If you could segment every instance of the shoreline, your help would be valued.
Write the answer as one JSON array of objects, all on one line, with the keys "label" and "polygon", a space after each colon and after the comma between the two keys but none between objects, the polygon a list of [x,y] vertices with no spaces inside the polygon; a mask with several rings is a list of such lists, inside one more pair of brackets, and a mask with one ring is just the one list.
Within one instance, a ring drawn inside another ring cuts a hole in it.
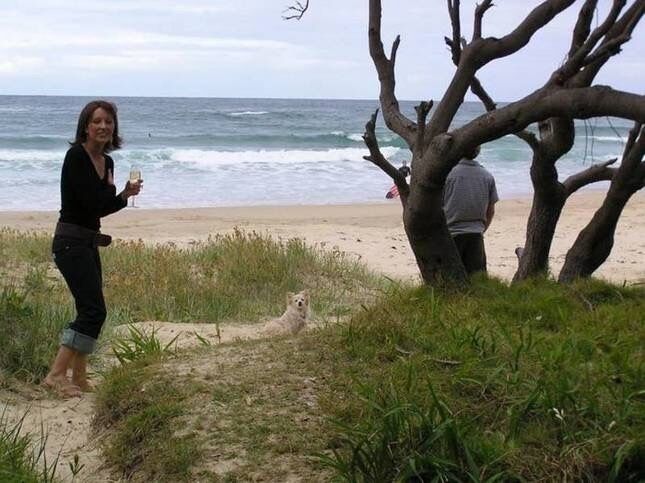
[{"label": "shoreline", "polygon": [[[403,229],[400,201],[353,204],[316,205],[267,205],[251,206],[159,209],[127,208],[104,219],[102,230],[117,239],[162,243],[172,242],[184,247],[217,234],[229,233],[235,228],[267,234],[280,239],[301,238],[310,244],[326,249],[338,249],[364,262],[372,269],[392,277],[401,278],[418,278],[418,269]],[[618,283],[645,283],[645,277],[645,194],[641,192],[634,195],[626,207],[617,227],[614,247],[608,261],[593,275]],[[528,215],[532,201],[530,196],[500,200],[496,206],[496,216],[485,237],[489,271],[491,275],[510,280],[517,266],[514,248],[523,245]],[[551,252],[551,267],[556,276],[568,249],[581,229],[586,225],[604,198],[604,192],[587,190],[573,195],[565,206],[555,235]],[[0,211],[0,227],[28,231],[52,232],[58,215],[58,211]]]}]

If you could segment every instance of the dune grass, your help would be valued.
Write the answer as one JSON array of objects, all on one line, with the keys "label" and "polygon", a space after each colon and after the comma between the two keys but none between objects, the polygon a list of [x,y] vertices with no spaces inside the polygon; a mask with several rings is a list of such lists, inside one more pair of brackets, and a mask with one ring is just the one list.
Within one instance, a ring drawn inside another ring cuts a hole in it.
[{"label": "dune grass", "polygon": [[0,413],[0,481],[7,483],[56,483],[55,476],[57,461],[49,462],[44,459],[46,440],[44,433],[37,439],[32,435],[22,433],[22,427],[25,415],[15,423],[11,423],[6,416],[6,406]]},{"label": "dune grass", "polygon": [[151,372],[151,368],[161,357],[157,354],[118,366],[106,374],[97,395],[94,423],[95,431],[105,434],[102,440],[103,453],[106,461],[120,477],[128,480],[141,475],[153,481],[185,481],[190,479],[192,466],[199,459],[200,451],[194,435],[188,433],[178,434],[181,418],[189,409],[183,402],[188,395],[169,378]]},{"label": "dune grass", "polygon": [[[385,284],[360,264],[352,261],[339,251],[323,251],[306,245],[300,240],[275,241],[267,236],[237,230],[229,235],[217,236],[187,248],[178,248],[171,244],[152,246],[139,242],[116,243],[102,252],[105,293],[108,310],[107,330],[114,326],[146,320],[213,323],[222,321],[252,323],[268,316],[277,316],[284,310],[285,292],[316,288],[312,303],[314,315],[321,318],[338,318],[346,316],[354,304],[370,300]],[[0,353],[0,370],[24,380],[37,381],[44,376],[55,351],[61,329],[74,316],[73,303],[64,281],[53,264],[50,253],[50,237],[42,234],[22,233],[7,229],[0,229],[0,332],[11,334],[4,351]]]},{"label": "dune grass", "polygon": [[[467,292],[436,291],[425,287],[394,286],[379,299],[358,309],[349,321],[295,337],[253,341],[154,358],[145,371],[132,369],[119,372],[120,376],[102,387],[103,392],[122,385],[103,407],[134,417],[145,411],[159,412],[159,401],[178,405],[166,413],[180,439],[192,434],[194,460],[191,475],[215,481],[284,480],[290,479],[356,481],[640,481],[645,475],[645,390],[643,368],[645,290],[589,281],[566,287],[542,279],[510,287],[495,280],[477,279]],[[150,381],[164,381],[163,394],[148,397]],[[131,388],[126,381],[135,379],[143,380]],[[178,455],[170,455],[168,461],[182,461]]]},{"label": "dune grass", "polygon": [[[96,429],[106,430],[104,455],[120,476],[173,481],[198,478],[225,481],[302,479],[356,481],[638,481],[645,478],[645,315],[645,290],[587,280],[567,287],[543,279],[510,286],[492,279],[476,278],[466,291],[388,284],[336,252],[321,252],[297,240],[277,242],[259,234],[236,232],[182,249],[169,245],[153,247],[137,242],[117,244],[104,252],[106,295],[110,309],[109,326],[154,318],[169,321],[250,322],[282,311],[285,292],[309,288],[313,293],[314,314],[323,319],[342,322],[300,336],[201,348],[189,354],[166,353],[160,343],[135,333],[131,344],[122,340],[122,365],[107,373],[97,396]],[[11,334],[6,354],[0,354],[2,371],[28,379],[42,375],[43,365],[56,335],[71,313],[71,300],[47,256],[48,238],[0,230],[0,330]]]},{"label": "dune grass", "polygon": [[322,458],[348,481],[581,481],[638,481],[645,476],[645,357],[645,291],[589,281],[566,287],[542,279],[510,287],[493,280],[479,279],[464,293],[435,291],[429,288],[400,288],[358,314],[342,330],[329,333],[330,351],[344,355],[336,372],[346,380],[342,398],[332,396],[325,410],[334,415],[340,444]]}]

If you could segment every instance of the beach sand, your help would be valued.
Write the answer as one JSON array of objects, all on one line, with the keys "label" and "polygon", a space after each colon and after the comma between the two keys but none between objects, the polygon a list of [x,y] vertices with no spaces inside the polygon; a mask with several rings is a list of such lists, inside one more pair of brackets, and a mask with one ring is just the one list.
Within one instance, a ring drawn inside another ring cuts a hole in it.
[{"label": "beach sand", "polygon": [[[141,208],[128,208],[103,220],[103,231],[118,239],[141,239],[146,242],[172,242],[184,246],[212,235],[227,233],[236,227],[286,239],[296,237],[304,239],[307,243],[327,249],[337,248],[361,260],[374,270],[392,277],[403,278],[418,278],[418,271],[402,225],[401,206],[398,200],[371,204],[307,206],[267,206],[178,209],[145,209],[145,195],[136,199]],[[645,283],[645,194],[639,193],[629,201],[617,228],[614,247],[609,258],[594,276],[620,283]],[[514,248],[523,245],[527,219],[531,203],[531,198],[501,200],[497,205],[495,218],[485,237],[488,260],[489,274],[510,280],[517,266]],[[567,250],[603,200],[604,193],[588,191],[573,196],[566,205],[557,230],[551,252],[551,268],[557,274]],[[0,212],[0,225],[20,230],[39,230],[51,232],[57,218],[57,212]]]}]

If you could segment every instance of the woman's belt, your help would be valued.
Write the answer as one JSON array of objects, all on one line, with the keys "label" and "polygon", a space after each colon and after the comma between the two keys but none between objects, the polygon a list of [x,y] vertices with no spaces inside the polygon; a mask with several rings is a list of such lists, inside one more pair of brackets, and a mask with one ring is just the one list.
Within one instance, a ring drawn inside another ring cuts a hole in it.
[{"label": "woman's belt", "polygon": [[100,233],[99,231],[94,230],[78,225],[70,223],[58,222],[55,229],[55,236],[80,240],[87,242],[96,247],[101,246],[109,246],[112,240],[110,235]]}]

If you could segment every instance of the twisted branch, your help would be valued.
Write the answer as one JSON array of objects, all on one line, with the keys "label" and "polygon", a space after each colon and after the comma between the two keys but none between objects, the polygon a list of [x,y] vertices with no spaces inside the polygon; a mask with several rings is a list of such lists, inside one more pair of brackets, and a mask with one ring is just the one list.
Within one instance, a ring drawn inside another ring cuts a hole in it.
[{"label": "twisted branch", "polygon": [[282,12],[288,14],[282,16],[283,20],[290,20],[292,19],[301,20],[305,13],[309,7],[309,0],[305,0],[304,4],[299,1],[296,1],[295,5],[289,6]]},{"label": "twisted branch", "polygon": [[593,19],[594,12],[597,6],[598,0],[586,0],[579,13],[578,19],[574,28],[570,50],[567,55],[568,58],[572,57],[582,46],[588,37],[591,31],[591,23]]},{"label": "twisted branch", "polygon": [[378,74],[380,85],[380,99],[384,120],[388,128],[389,128],[403,138],[411,148],[415,143],[416,124],[402,114],[395,93],[395,67],[396,55],[400,42],[400,36],[396,37],[391,50],[390,59],[386,58],[381,37],[381,16],[382,12],[380,0],[369,0],[369,52]]},{"label": "twisted branch", "polygon": [[609,181],[613,179],[616,169],[608,167],[617,161],[617,157],[603,163],[595,164],[584,170],[568,177],[563,183],[567,197],[569,196],[582,187],[599,181]]},{"label": "twisted branch", "polygon": [[484,0],[481,4],[477,4],[475,11],[475,15],[473,35],[473,41],[482,38],[482,23],[483,17],[487,10],[494,6],[491,0]]}]

